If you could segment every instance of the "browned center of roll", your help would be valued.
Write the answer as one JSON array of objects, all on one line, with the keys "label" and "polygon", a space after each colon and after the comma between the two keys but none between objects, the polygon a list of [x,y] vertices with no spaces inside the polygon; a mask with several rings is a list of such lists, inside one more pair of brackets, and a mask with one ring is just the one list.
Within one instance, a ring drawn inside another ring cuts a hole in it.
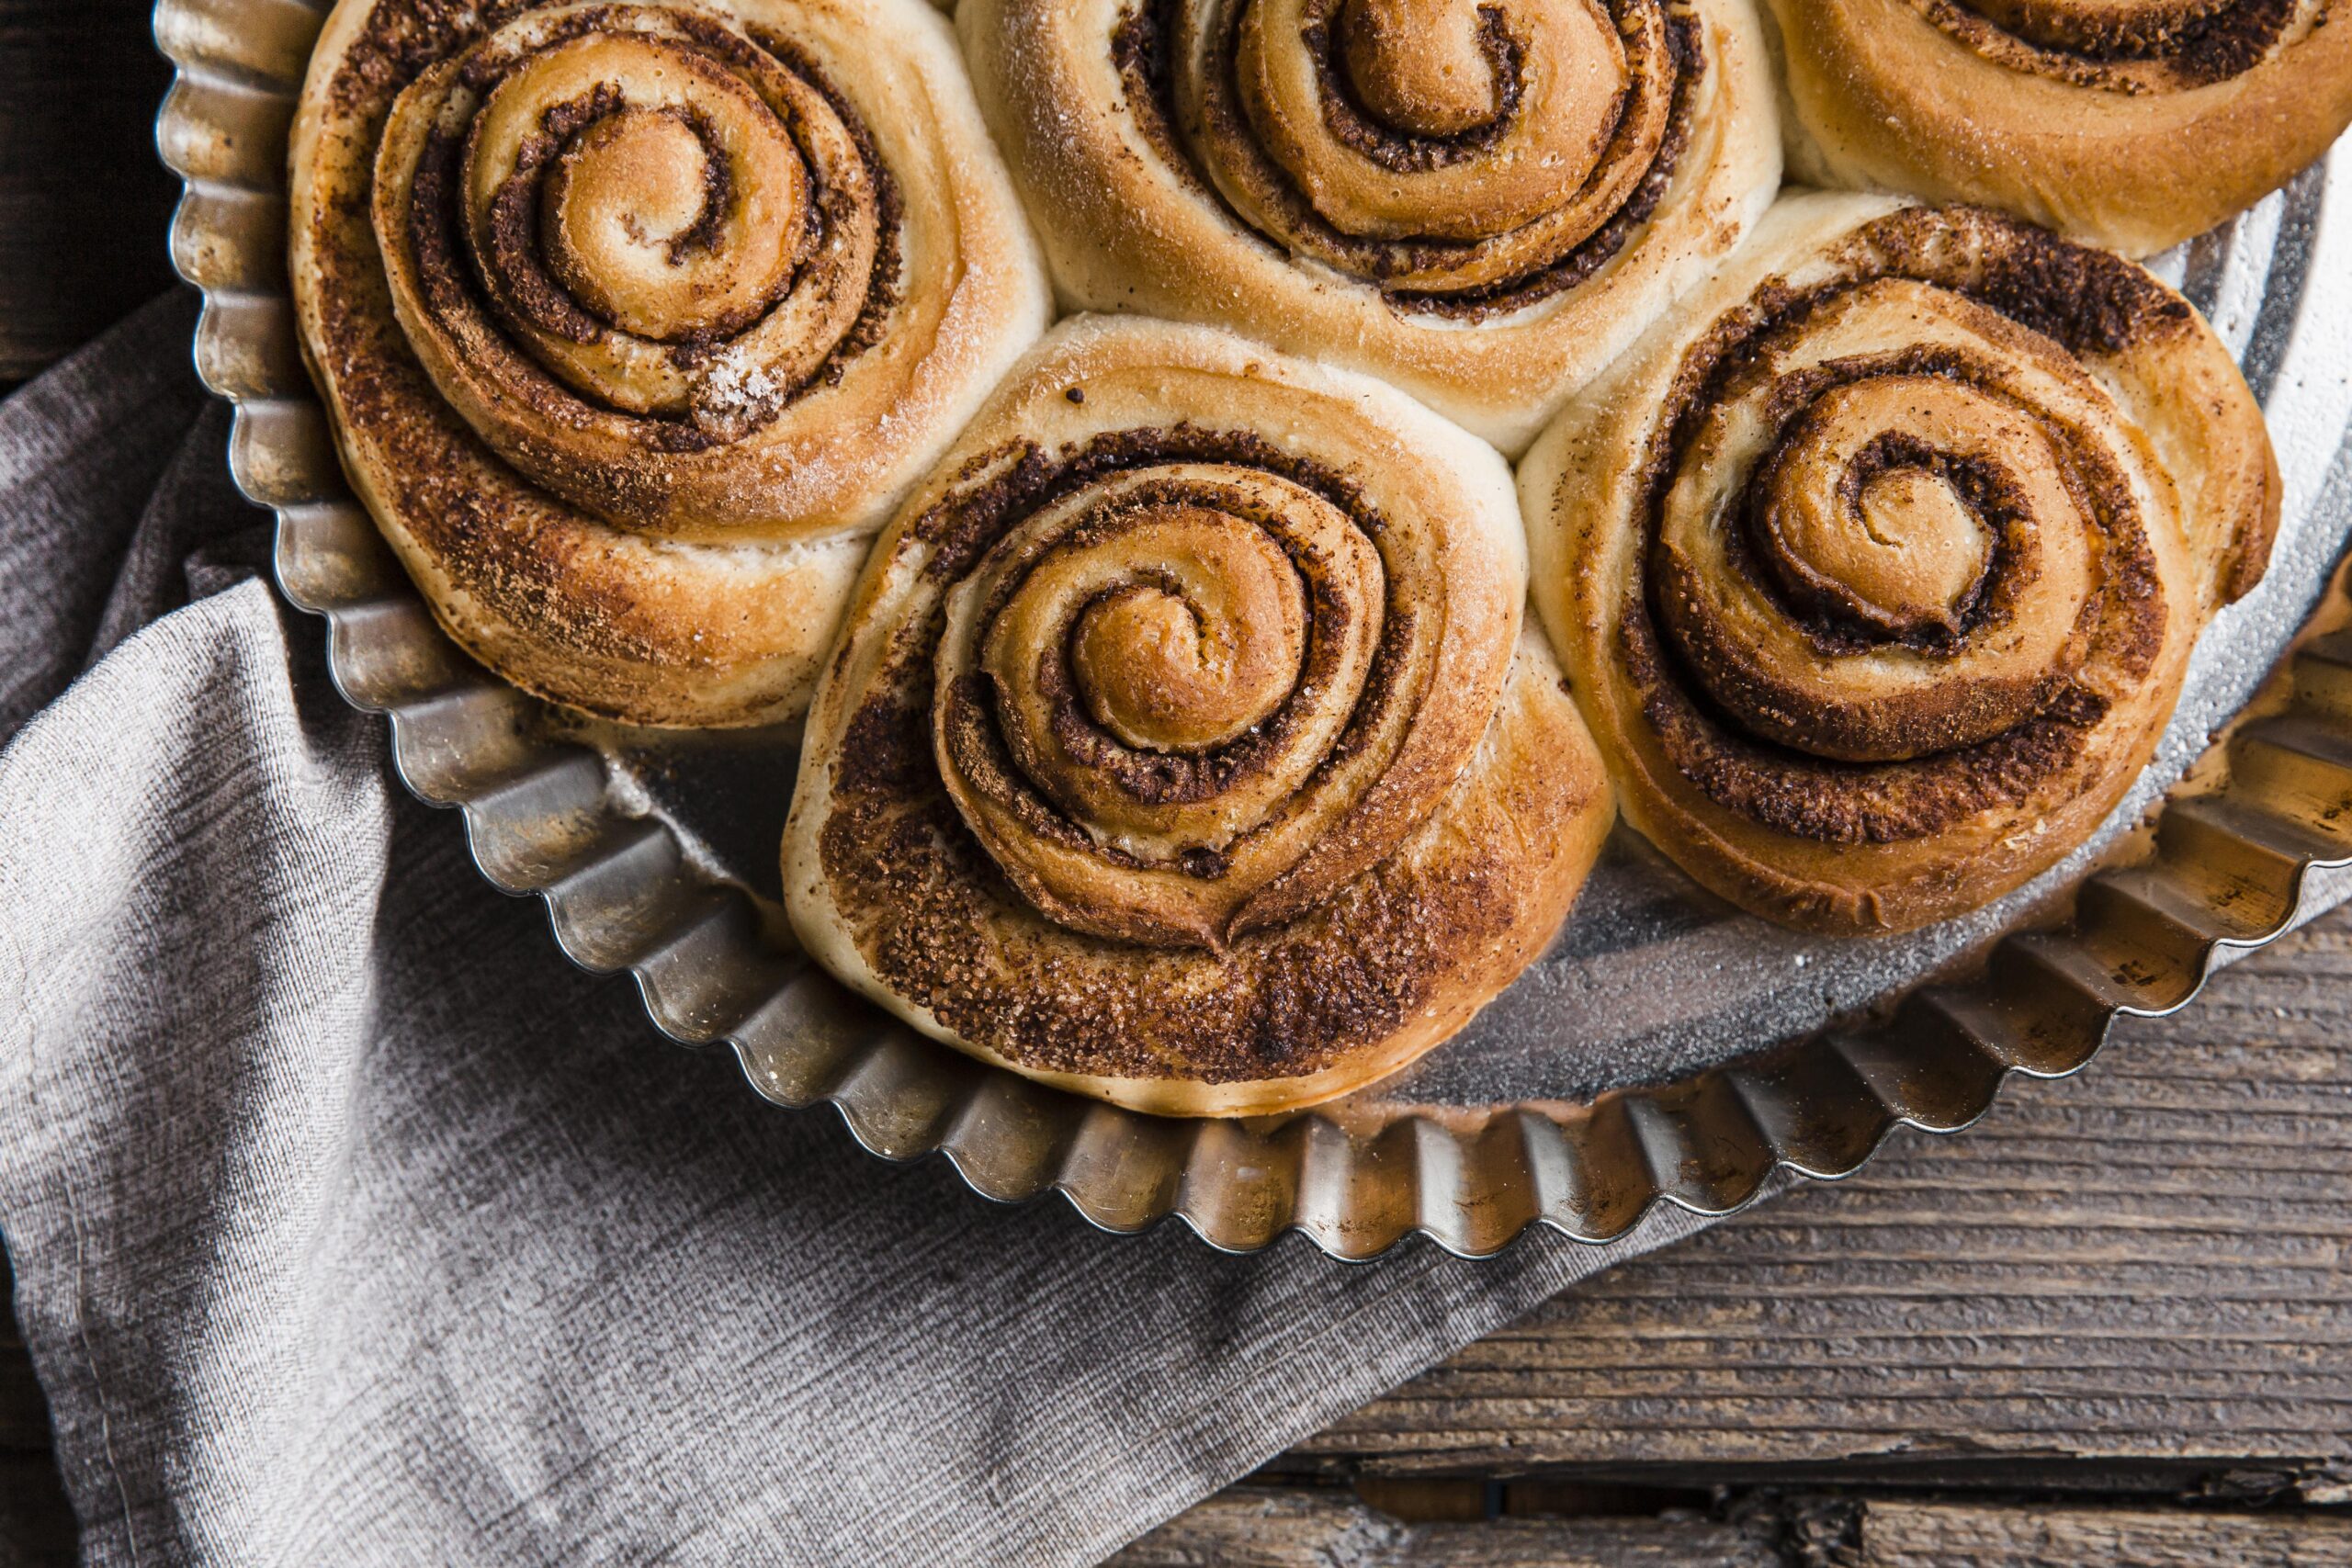
[{"label": "browned center of roll", "polygon": [[[1165,946],[1216,946],[1295,914],[1376,862],[1444,792],[1477,741],[1510,653],[1509,615],[1462,618],[1430,519],[1373,513],[1350,483],[1244,438],[1185,429],[1111,433],[1096,439],[1119,466],[1056,486],[1038,502],[1003,501],[1000,533],[956,572],[934,659],[933,741],[942,779],[979,843],[1032,905],[1059,923],[1114,939]],[[1444,755],[1390,772],[1399,755],[1434,744]],[[1440,662],[1459,658],[1465,674],[1440,690]],[[1476,708],[1476,724],[1446,719],[1456,703]]]},{"label": "browned center of roll", "polygon": [[[778,125],[764,116],[749,119],[738,166],[706,119],[686,110],[629,108],[590,126],[560,155],[539,201],[543,246],[552,271],[575,299],[627,333],[669,342],[737,323],[758,310],[787,282],[801,222],[807,174]],[[761,209],[737,234],[726,234],[731,209],[741,198]]]},{"label": "browned center of roll", "polygon": [[[565,392],[583,405],[569,416],[628,415],[648,446],[687,450],[739,438],[767,423],[850,342],[863,315],[889,291],[887,175],[869,159],[863,132],[808,62],[759,45],[696,9],[617,5],[531,10],[425,73],[396,100],[378,161],[378,234],[388,254],[405,246],[429,284],[420,303],[520,405],[552,409]],[[563,490],[560,464],[532,477]]]},{"label": "browned center of roll", "polygon": [[2078,756],[2086,733],[2149,669],[2172,613],[2154,574],[2147,529],[2179,525],[2126,478],[2136,442],[2108,395],[2063,343],[1991,305],[2003,299],[2064,332],[2090,319],[2119,332],[2170,330],[2162,294],[2123,264],[1984,214],[1921,211],[1895,215],[1860,232],[1886,237],[1883,254],[1855,246],[1854,275],[1799,299],[1771,302],[1706,346],[1717,367],[1680,383],[1671,453],[1655,468],[1646,582],[1625,612],[1630,666],[1669,765],[1728,810],[1799,837],[1833,841],[1897,841],[1932,834],[1970,813],[2021,799]]},{"label": "browned center of roll", "polygon": [[1841,529],[1825,552],[1805,562],[1823,577],[1845,582],[1857,613],[1899,636],[1956,635],[1965,605],[1987,568],[1993,539],[1945,476],[1928,467],[1894,469],[1863,486],[1856,502],[1860,529]]},{"label": "browned center of roll", "polygon": [[[1825,757],[1890,761],[1984,741],[2026,720],[2082,657],[2076,630],[2099,573],[2097,524],[2065,485],[2066,457],[2036,419],[2008,398],[1953,375],[1866,374],[1851,363],[1827,377],[1830,387],[1782,427],[1748,481],[1745,527],[1735,513],[1717,525],[1676,507],[1661,537],[1666,623],[1714,701],[1755,734]],[[1697,581],[1700,573],[1747,573],[1746,584]],[[1724,526],[1719,542],[1701,530]]]},{"label": "browned center of roll", "polygon": [[1699,68],[1698,30],[1674,0],[1204,0],[1178,7],[1168,85],[1177,119],[1205,173],[1250,223],[1303,254],[1402,290],[1449,296],[1526,283],[1564,263],[1639,198],[1648,178],[1679,145],[1671,136],[1681,92]]},{"label": "browned center of roll", "polygon": [[1509,39],[1499,23],[1499,14],[1460,0],[1346,0],[1340,13],[1340,31],[1348,85],[1374,119],[1405,134],[1426,138],[1453,137],[1494,122],[1503,107],[1502,73],[1510,68]]},{"label": "browned center of roll", "polygon": [[1141,559],[1160,563],[1101,592],[1080,613],[1071,641],[1071,664],[1088,709],[1099,723],[1130,748],[1193,752],[1229,742],[1273,716],[1296,682],[1306,649],[1306,605],[1293,565],[1262,530],[1197,506],[1177,505],[1130,524],[1125,545]]},{"label": "browned center of roll", "polygon": [[1924,377],[1892,377],[1838,388],[1814,406],[1768,468],[1752,542],[1791,601],[1844,619],[1871,635],[1913,645],[1957,637],[1984,581],[2002,519],[1980,512],[1990,488],[2014,488],[2014,479],[1979,476],[1973,501],[1960,478],[1966,464],[1992,465],[1990,449],[2005,440],[2018,444],[2012,454],[2031,452],[2035,439],[2006,408],[1961,383]]}]

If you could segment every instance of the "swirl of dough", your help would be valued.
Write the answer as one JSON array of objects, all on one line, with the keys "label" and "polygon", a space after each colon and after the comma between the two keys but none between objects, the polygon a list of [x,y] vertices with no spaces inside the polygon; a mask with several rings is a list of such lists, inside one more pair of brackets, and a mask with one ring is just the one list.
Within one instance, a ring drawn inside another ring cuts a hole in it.
[{"label": "swirl of dough", "polygon": [[886,15],[835,0],[726,0],[711,4],[499,4],[463,13],[413,0],[344,0],[316,51],[295,135],[293,272],[304,334],[355,482],[452,635],[510,680],[574,706],[645,723],[736,724],[786,718],[803,705],[862,552],[888,507],[1043,325],[1047,302],[1033,246],[936,17],[907,0],[884,0]]},{"label": "swirl of dough", "polygon": [[[1199,159],[1227,199],[1260,231],[1338,271],[1377,280],[1391,291],[1452,298],[1512,285],[1522,294],[1566,284],[1558,265],[1626,207],[1664,154],[1685,57],[1702,60],[1687,20],[1678,30],[1656,0],[1620,5],[1617,16],[1596,0],[1509,6],[1462,0],[1255,0],[1229,11],[1187,10],[1175,46],[1175,96],[1196,111],[1185,121]],[[1230,42],[1221,50],[1205,28],[1228,26]]]},{"label": "swirl of dough", "polygon": [[[943,775],[978,835],[1033,901],[1069,924],[1123,940],[1208,945],[1290,912],[1394,845],[1367,841],[1345,863],[1306,877],[1270,908],[1267,886],[1295,870],[1391,762],[1429,677],[1441,618],[1405,622],[1405,640],[1383,646],[1383,555],[1348,514],[1312,488],[1250,466],[1175,462],[1122,473],[1056,501],[1009,531],[951,595],[937,671],[937,730]],[[1035,835],[1026,825],[1050,814],[1085,828],[1084,839]],[[1425,809],[1438,791],[1441,770],[1415,770]],[[1475,665],[1447,672],[1477,686],[1492,673]],[[1388,679],[1371,690],[1375,660],[1385,656]]]},{"label": "swirl of dough", "polygon": [[2255,202],[2321,154],[2352,120],[2352,22],[2343,0],[1769,0],[1797,124],[1792,130],[1792,175],[1815,184],[1894,188],[1936,200],[1984,202],[2132,256],[2146,255],[2195,235]]},{"label": "swirl of dough", "polygon": [[1046,339],[885,534],[813,711],[785,851],[786,904],[806,944],[833,971],[935,1035],[1027,1074],[1148,1110],[1234,1114],[1311,1102],[1389,1071],[1451,1032],[1532,958],[1566,912],[1610,818],[1597,760],[1540,637],[1520,625],[1524,577],[1509,478],[1493,452],[1387,388],[1279,357],[1209,329],[1085,317]]},{"label": "swirl of dough", "polygon": [[1078,303],[1232,325],[1288,349],[1382,374],[1509,450],[1524,446],[1550,410],[1633,339],[1674,294],[1733,248],[1778,181],[1778,136],[1758,23],[1747,0],[976,0],[958,16],[983,102],[1041,226],[1062,290]]},{"label": "swirl of dough", "polygon": [[[501,324],[584,399],[638,414],[686,416],[660,432],[673,445],[726,441],[772,420],[847,337],[876,280],[886,186],[823,91],[747,42],[675,15],[609,11],[528,15],[435,71],[397,102],[379,160],[379,189],[397,194],[379,206],[379,237],[394,252],[447,259],[449,225],[460,230],[473,273],[483,288]],[[483,321],[447,326],[438,318],[476,305],[461,286],[421,301],[424,329],[482,336]],[[450,355],[457,373],[495,370]]]},{"label": "swirl of dough", "polygon": [[1904,929],[1966,910],[2022,882],[2082,840],[2136,775],[2172,707],[2195,637],[2217,608],[2258,580],[2276,523],[2278,484],[2258,411],[2220,344],[2185,301],[2132,265],[1982,210],[1911,209],[1868,197],[1798,197],[1768,216],[1756,253],[1676,313],[1673,327],[1547,433],[1522,470],[1538,594],[1636,825],[1702,881],[1757,911],[1828,930]]},{"label": "swirl of dough", "polygon": [[[508,460],[545,488],[621,522],[719,526],[763,515],[774,499],[729,463],[639,468],[622,456],[638,448],[678,457],[726,448],[774,422],[849,342],[868,307],[887,310],[898,265],[883,220],[896,190],[864,131],[809,63],[798,69],[713,18],[686,10],[592,5],[530,11],[429,70],[394,102],[377,159],[375,223],[401,319],[442,392]],[[600,442],[575,438],[582,413]]]}]

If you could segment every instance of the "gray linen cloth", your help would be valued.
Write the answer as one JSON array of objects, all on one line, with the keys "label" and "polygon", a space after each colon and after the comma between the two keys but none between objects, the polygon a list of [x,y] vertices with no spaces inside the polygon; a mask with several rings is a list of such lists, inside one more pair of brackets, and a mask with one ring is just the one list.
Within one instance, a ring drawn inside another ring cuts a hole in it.
[{"label": "gray linen cloth", "polygon": [[1295,1236],[1254,1258],[1223,1257],[1175,1226],[1135,1239],[1096,1234],[1058,1200],[1000,1208],[972,1194],[940,1160],[893,1168],[858,1150],[832,1112],[786,1113],[751,1094],[728,1054],[684,1051],[656,1035],[626,980],[590,978],[559,956],[536,903],[503,898],[470,868],[458,822],[406,797],[388,772],[382,720],[346,708],[324,675],[322,626],[282,604],[266,581],[267,519],[234,496],[221,461],[227,421],[187,370],[191,301],[164,299],[0,407],[0,1212],[23,1329],[53,1408],[57,1455],[95,1562],[1088,1562],[1565,1285],[1703,1224],[1674,1211],[1605,1250],[1532,1235],[1497,1261],[1461,1262],[1419,1241],[1361,1268],[1334,1263]]}]

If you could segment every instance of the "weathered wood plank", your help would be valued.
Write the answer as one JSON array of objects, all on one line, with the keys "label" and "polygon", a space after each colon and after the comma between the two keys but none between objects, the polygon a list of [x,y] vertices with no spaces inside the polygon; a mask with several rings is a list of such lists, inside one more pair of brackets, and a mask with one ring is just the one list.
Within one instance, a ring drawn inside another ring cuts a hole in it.
[{"label": "weathered wood plank", "polygon": [[2147,1568],[2335,1568],[2352,1560],[2352,1519],[2301,1513],[1934,1503],[1898,1499],[1855,1501],[1800,1495],[1738,1501],[1714,1510],[1677,1510],[1652,1516],[1550,1517],[1498,1517],[1476,1522],[1409,1523],[1334,1490],[1254,1486],[1233,1489],[1157,1529],[1112,1559],[1107,1568],[1593,1568],[1705,1563],[1713,1568],[1776,1568],[1833,1563],[1841,1568],[2069,1568],[2114,1563]]},{"label": "weathered wood plank", "polygon": [[2093,1563],[2128,1563],[2139,1568],[2336,1568],[2352,1561],[2352,1520],[2290,1515],[2216,1514],[2186,1510],[1995,1507],[1872,1502],[1860,1520],[1860,1568],[2075,1568]]},{"label": "weathered wood plank", "polygon": [[1152,1531],[1110,1559],[1105,1568],[1679,1568],[1698,1562],[1727,1568],[1778,1568],[1784,1559],[1758,1531],[1699,1517],[1556,1519],[1499,1519],[1478,1523],[1405,1524],[1342,1495],[1291,1489],[1235,1488]]},{"label": "weathered wood plank", "polygon": [[2129,1027],[2086,1076],[2062,1083],[2014,1084],[1986,1122],[1954,1140],[1902,1134],[1851,1183],[1804,1191],[1556,1300],[1302,1445],[1280,1468],[1365,1468],[1384,1472],[1821,1466],[1876,1456],[1889,1473],[1984,1466],[1988,1479],[2013,1484],[2018,1460],[2054,1474],[2070,1461],[2154,1465],[2188,1483],[2223,1461],[2274,1463],[2290,1473],[2352,1456],[2352,911],[2343,911],[2221,976],[2203,1002],[2176,1020]]}]

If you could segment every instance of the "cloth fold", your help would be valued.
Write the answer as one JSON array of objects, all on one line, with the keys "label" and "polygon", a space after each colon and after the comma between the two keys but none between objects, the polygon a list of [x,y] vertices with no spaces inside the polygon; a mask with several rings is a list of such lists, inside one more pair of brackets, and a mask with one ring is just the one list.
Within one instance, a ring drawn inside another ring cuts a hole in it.
[{"label": "cloth fold", "polygon": [[102,1563],[1088,1562],[1569,1282],[1706,1223],[1665,1208],[1624,1243],[1593,1249],[1536,1233],[1495,1261],[1463,1262],[1417,1241],[1368,1266],[1339,1265],[1295,1236],[1252,1258],[1221,1256],[1175,1226],[1131,1239],[1096,1234],[1058,1199],[1007,1209],[974,1196],[939,1159],[893,1168],[861,1152],[831,1112],[785,1113],[753,1096],[727,1053],[684,1051],[657,1036],[626,979],[592,979],[559,955],[536,903],[502,897],[469,865],[458,825],[397,790],[379,719],[346,708],[325,678],[321,626],[281,604],[265,581],[268,520],[235,496],[221,462],[227,422],[186,370],[192,302],[171,296],[0,406],[0,1224],[88,1560]]}]

